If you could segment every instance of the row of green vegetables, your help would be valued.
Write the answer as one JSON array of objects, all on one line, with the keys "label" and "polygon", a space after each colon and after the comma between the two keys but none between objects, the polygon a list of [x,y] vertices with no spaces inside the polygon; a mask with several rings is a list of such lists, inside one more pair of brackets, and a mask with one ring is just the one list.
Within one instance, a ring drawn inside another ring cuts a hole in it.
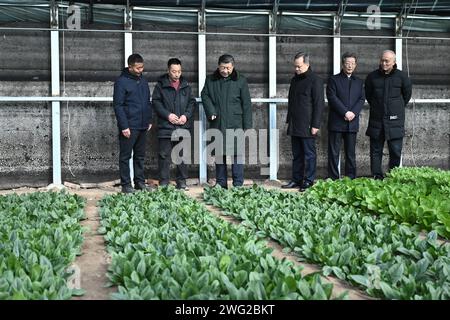
[{"label": "row of green vegetables", "polygon": [[74,295],[81,295],[83,290],[67,288],[67,281],[71,274],[68,270],[68,266],[73,262],[76,256],[80,252],[82,241],[82,228],[78,221],[84,218],[84,201],[81,197],[64,193],[42,192],[20,195],[15,194],[0,196],[0,299],[69,299]]},{"label": "row of green vegetables", "polygon": [[450,299],[450,244],[437,241],[437,233],[433,230],[424,238],[406,224],[396,222],[387,215],[378,216],[365,214],[359,210],[350,206],[346,207],[319,199],[309,191],[303,195],[272,190],[268,190],[255,186],[251,188],[236,188],[229,190],[218,188],[206,188],[204,194],[204,200],[208,203],[223,209],[224,213],[243,220],[242,224],[252,228],[258,235],[271,237],[299,255],[300,259],[324,266],[322,270],[325,275],[332,274],[362,288],[371,296],[390,299]]},{"label": "row of green vegetables", "polygon": [[385,214],[397,221],[407,223],[417,230],[436,230],[439,236],[450,239],[450,172],[431,168],[397,168],[391,171],[385,180],[376,180],[365,178],[351,180],[347,178],[333,181],[329,180],[320,181],[309,191],[316,197],[320,199],[339,203],[346,206],[352,206],[358,208],[364,212],[372,214]]},{"label": "row of green vegetables", "polygon": [[[290,262],[272,258],[271,251],[257,235],[247,228],[231,224],[211,215],[203,205],[169,186],[169,188],[159,188],[153,192],[143,192],[132,195],[117,194],[104,197],[101,201],[101,230],[108,244],[108,250],[112,258],[107,274],[111,285],[118,285],[118,291],[112,295],[116,299],[332,299],[332,284],[323,284],[318,274],[302,276],[299,269]],[[335,298],[345,298],[345,294]]]}]

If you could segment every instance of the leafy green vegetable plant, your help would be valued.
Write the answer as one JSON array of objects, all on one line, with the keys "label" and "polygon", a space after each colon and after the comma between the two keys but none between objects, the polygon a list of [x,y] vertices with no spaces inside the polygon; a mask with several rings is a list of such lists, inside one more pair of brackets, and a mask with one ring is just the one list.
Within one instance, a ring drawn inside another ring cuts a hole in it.
[{"label": "leafy green vegetable plant", "polygon": [[224,213],[243,220],[244,224],[261,236],[269,236],[300,256],[300,260],[305,260],[322,265],[324,275],[333,274],[339,278],[347,280],[361,287],[371,296],[390,299],[450,299],[450,244],[437,242],[437,232],[431,231],[424,240],[419,236],[417,231],[404,224],[399,224],[386,215],[377,216],[365,214],[350,206],[346,207],[317,198],[313,192],[302,195],[266,189],[255,186],[251,188],[234,188],[230,190],[219,188],[206,188],[204,194],[205,202],[223,209]]},{"label": "leafy green vegetable plant", "polygon": [[0,196],[0,299],[69,299],[74,295],[79,295],[82,291],[68,288],[66,282],[71,274],[66,269],[80,251],[82,240],[82,228],[78,221],[83,219],[84,200],[76,195],[70,195],[64,192],[58,193],[50,192],[44,193],[39,192],[29,194],[19,195],[15,194]]},{"label": "leafy green vegetable plant", "polygon": [[287,261],[275,259],[263,241],[247,228],[233,225],[214,216],[201,204],[173,188],[160,188],[152,193],[142,192],[131,195],[116,194],[104,197],[101,201],[101,231],[105,237],[112,260],[108,270],[108,276],[112,285],[118,285],[118,292],[112,295],[116,299],[317,299],[330,299],[332,294],[332,284],[322,284],[318,274],[302,277],[300,270]]}]

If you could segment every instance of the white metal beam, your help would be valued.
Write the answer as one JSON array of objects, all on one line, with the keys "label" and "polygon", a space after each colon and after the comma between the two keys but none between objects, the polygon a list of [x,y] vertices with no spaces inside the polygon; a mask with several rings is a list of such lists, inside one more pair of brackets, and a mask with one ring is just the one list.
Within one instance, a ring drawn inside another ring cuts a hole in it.
[{"label": "white metal beam", "polygon": [[[133,40],[133,33],[131,32],[125,32],[124,35],[124,59],[125,67],[129,66],[128,65],[127,63],[127,59],[133,52],[133,44],[132,46]],[[128,12],[126,8],[124,11],[124,26],[125,30],[131,31],[132,29],[132,13],[131,8]]]},{"label": "white metal beam", "polygon": [[[61,132],[60,123],[60,101],[52,101],[52,167],[53,187],[62,187],[61,170],[61,140],[60,136]],[[57,30],[50,31],[51,45],[51,94],[54,98],[60,96],[60,67],[59,60],[60,62],[59,45],[59,31]],[[58,7],[54,3],[50,10],[50,24],[53,29],[58,29]]]},{"label": "white metal beam", "polygon": [[[45,101],[49,102],[56,101],[75,101],[84,102],[88,101],[107,102],[112,102],[114,98],[110,97],[96,97],[66,96],[62,97],[32,96],[0,96],[0,102],[6,102],[4,101],[15,102],[28,102]],[[288,98],[251,98],[252,103],[267,103],[284,104],[288,102]],[[414,99],[414,102],[418,104],[450,104],[450,99]],[[200,103],[202,98],[196,98],[196,101]],[[324,100],[327,102],[327,99]]]},{"label": "white metal beam", "polygon": [[[126,68],[128,65],[127,60],[129,56],[133,53],[133,34],[130,32],[125,32],[124,35],[124,64]],[[126,7],[124,10],[124,29],[127,30],[131,31],[132,29],[132,12],[130,8]],[[133,151],[131,157],[129,161],[130,175],[130,180],[132,185],[134,186],[134,181],[133,176],[134,178],[133,156]]]},{"label": "white metal beam", "polygon": [[[333,40],[333,74],[337,74],[340,72],[341,68],[341,43],[340,30],[339,21],[339,16],[335,15],[333,19],[334,19],[333,23],[334,27],[333,34],[334,35]],[[341,157],[339,157],[338,168],[339,175],[340,175],[341,169]]]},{"label": "white metal beam", "polygon": [[401,19],[403,19],[399,16],[397,16],[395,20],[396,30],[396,37],[399,37],[395,39],[395,48],[396,58],[397,68],[402,71],[402,56],[403,42],[402,38]]},{"label": "white metal beam", "polygon": [[333,74],[336,74],[340,72],[341,68],[341,39],[340,34],[336,28],[337,28],[338,19],[339,19],[337,15],[335,15],[333,19],[334,19],[334,23],[333,42]]},{"label": "white metal beam", "polygon": [[[207,169],[206,146],[206,126],[207,120],[203,105],[202,103],[199,103],[199,133],[198,137],[199,167],[199,184],[207,183]],[[198,35],[198,91],[199,97],[206,78],[206,34],[200,32]],[[205,17],[204,10],[201,10],[204,12],[199,12],[198,18],[199,20],[199,31],[205,31],[204,29],[206,22],[204,21]]]},{"label": "white metal beam", "polygon": [[[270,180],[277,180],[278,164],[279,158],[278,160],[279,152],[278,154],[279,146],[277,124],[277,103],[269,103],[269,127],[270,169]],[[277,39],[275,34],[269,38],[269,94],[270,98],[275,98],[277,93],[277,81],[276,77],[277,73],[276,66],[276,43]]]}]

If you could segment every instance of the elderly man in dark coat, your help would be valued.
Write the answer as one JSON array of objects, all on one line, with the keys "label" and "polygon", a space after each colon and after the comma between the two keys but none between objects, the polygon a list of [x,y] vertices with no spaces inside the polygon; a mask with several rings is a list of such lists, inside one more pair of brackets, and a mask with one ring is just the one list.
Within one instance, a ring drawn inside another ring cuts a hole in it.
[{"label": "elderly man in dark coat", "polygon": [[342,57],[342,69],[340,73],[330,77],[327,87],[327,94],[329,110],[328,121],[328,177],[332,179],[338,179],[340,175],[339,165],[341,142],[344,141],[345,161],[345,175],[352,179],[356,178],[356,158],[355,154],[356,138],[359,127],[359,116],[365,101],[364,89],[362,80],[353,74],[357,64],[356,54],[345,52]]},{"label": "elderly man in dark coat", "polygon": [[389,170],[400,165],[403,140],[405,133],[404,127],[405,117],[405,107],[411,98],[412,92],[412,85],[408,75],[397,69],[395,52],[386,49],[382,54],[379,68],[368,75],[365,82],[365,88],[366,98],[370,106],[370,113],[368,127],[366,133],[370,138],[370,154],[371,170],[372,176],[376,179],[383,179],[382,164],[382,159],[384,142],[387,141],[389,152]]},{"label": "elderly man in dark coat", "polygon": [[294,57],[295,75],[292,79],[290,84],[288,100],[288,112],[287,117],[288,129],[287,134],[291,136],[292,151],[293,155],[292,170],[292,180],[288,183],[282,186],[282,188],[298,188],[303,191],[312,186],[314,182],[316,173],[316,153],[315,138],[319,131],[324,105],[324,91],[322,79],[315,74],[310,67],[309,54],[301,52]]},{"label": "elderly man in dark coat", "polygon": [[240,148],[233,147],[229,148],[226,139],[227,131],[239,129],[244,130],[252,128],[252,117],[251,100],[246,78],[236,70],[234,68],[234,59],[231,55],[225,54],[219,58],[217,71],[207,77],[201,95],[206,115],[209,121],[210,127],[221,131],[224,144],[222,150],[216,150],[216,184],[227,189],[227,177],[226,156],[232,156],[232,170],[233,186],[242,186],[244,179],[244,169],[243,165],[244,151]]}]

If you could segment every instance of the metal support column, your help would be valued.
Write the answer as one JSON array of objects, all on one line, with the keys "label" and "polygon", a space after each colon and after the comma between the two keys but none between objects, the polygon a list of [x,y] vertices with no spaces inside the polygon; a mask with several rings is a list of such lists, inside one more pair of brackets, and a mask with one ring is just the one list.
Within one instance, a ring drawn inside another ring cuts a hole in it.
[{"label": "metal support column", "polygon": [[402,52],[403,46],[402,33],[403,19],[401,16],[397,16],[395,20],[396,26],[396,31],[395,48],[396,58],[397,68],[402,71]]},{"label": "metal support column", "polygon": [[[337,74],[340,72],[341,68],[341,45],[340,28],[343,15],[343,13],[340,8],[338,13],[333,18],[333,74]],[[338,168],[338,172],[340,177],[341,169],[341,157],[339,157]]]},{"label": "metal support column", "polygon": [[[52,101],[52,163],[53,187],[62,187],[61,170],[61,140],[60,136],[61,132],[60,127],[60,101]],[[54,97],[60,97],[60,66],[59,62],[60,58],[59,51],[59,31],[57,30],[50,31],[51,45],[51,95]],[[50,11],[50,24],[52,29],[58,29],[58,7],[54,0],[52,1]]]},{"label": "metal support column", "polygon": [[[278,1],[276,1],[272,13],[269,17],[269,31],[271,35],[269,37],[269,98],[276,98],[277,92],[277,81],[276,58],[277,58],[276,51],[277,38],[276,36],[278,20]],[[269,180],[277,180],[277,175],[279,164],[279,145],[277,125],[277,103],[269,103],[269,133],[270,163],[269,174],[270,172]]]},{"label": "metal support column", "polygon": [[[133,43],[132,32],[125,32],[124,35],[124,64],[126,68],[128,65],[127,60],[129,56],[133,53]],[[132,30],[132,12],[129,5],[129,1],[127,1],[127,5],[124,11],[124,29],[130,31]],[[134,187],[134,176],[133,157],[133,153],[132,151],[132,156],[129,161],[130,175],[131,179],[131,183]]]},{"label": "metal support column", "polygon": [[[406,20],[408,10],[406,8],[406,4],[404,3],[401,11],[399,15],[396,16],[395,21],[395,46],[396,60],[397,68],[402,71],[402,50],[403,48],[402,33],[404,21]],[[403,167],[403,153],[400,158],[400,162],[399,167]]]},{"label": "metal support column", "polygon": [[[202,7],[198,14],[198,66],[198,92],[200,96],[206,77],[206,29],[205,0],[202,0]],[[199,132],[198,136],[199,168],[199,183],[202,184],[207,183],[207,167],[206,144],[206,126],[207,120],[203,105],[202,103],[199,103]]]},{"label": "metal support column", "polygon": [[[133,52],[133,48],[132,44],[133,40],[132,36],[132,32],[125,32],[124,35],[124,53],[125,67],[129,66],[128,65],[127,63],[127,59]],[[128,5],[124,12],[124,29],[127,30],[131,31],[132,29],[132,12]]]},{"label": "metal support column", "polygon": [[[336,74],[340,72],[341,68],[341,41],[340,34],[335,33],[333,39],[333,74]],[[333,18],[336,20],[336,17]]]}]

